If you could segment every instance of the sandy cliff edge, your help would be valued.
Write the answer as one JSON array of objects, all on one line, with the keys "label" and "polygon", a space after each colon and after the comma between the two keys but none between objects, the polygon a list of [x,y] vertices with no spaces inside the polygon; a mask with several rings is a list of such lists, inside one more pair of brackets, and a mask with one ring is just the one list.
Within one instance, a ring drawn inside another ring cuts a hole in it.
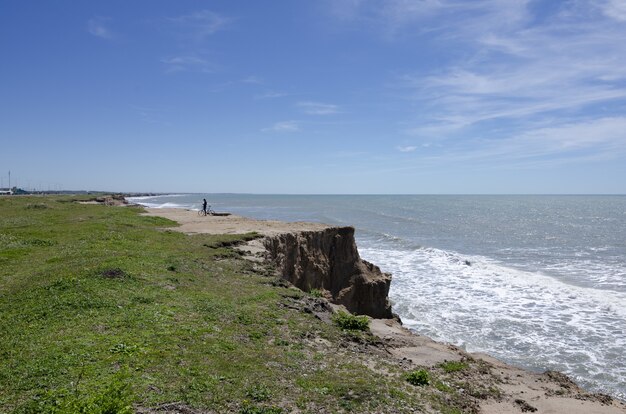
[{"label": "sandy cliff edge", "polygon": [[[543,413],[589,414],[626,414],[626,404],[602,394],[594,394],[584,391],[562,374],[553,372],[535,373],[511,366],[489,356],[480,354],[470,354],[452,345],[435,342],[429,338],[414,333],[405,328],[394,319],[372,319],[370,326],[373,334],[381,339],[389,356],[415,367],[430,367],[446,361],[467,360],[479,360],[489,367],[490,374],[499,380],[500,397],[486,399],[479,402],[479,411],[488,414],[532,412]],[[333,227],[321,223],[287,222],[251,219],[234,215],[226,216],[198,216],[197,212],[183,209],[165,209],[146,208],[146,215],[164,217],[177,222],[181,226],[171,229],[189,234],[205,233],[210,234],[240,234],[254,232],[271,237],[287,233],[294,233],[324,231]],[[265,250],[261,242],[248,247],[251,252]]]}]

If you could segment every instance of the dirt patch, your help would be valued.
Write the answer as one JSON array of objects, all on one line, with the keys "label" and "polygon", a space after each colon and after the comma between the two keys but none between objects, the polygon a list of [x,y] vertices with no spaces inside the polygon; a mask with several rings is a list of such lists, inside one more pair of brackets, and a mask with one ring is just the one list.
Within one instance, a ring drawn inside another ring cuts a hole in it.
[{"label": "dirt patch", "polygon": [[166,403],[154,408],[141,407],[137,407],[137,413],[140,414],[206,414],[214,414],[214,411],[203,411],[192,408],[185,404],[181,402],[175,402],[171,403]]},{"label": "dirt patch", "polygon": [[119,268],[108,268],[110,269],[105,269],[98,272],[98,276],[108,279],[124,279],[130,277],[125,271]]},{"label": "dirt patch", "polygon": [[525,401],[521,399],[517,399],[513,402],[519,406],[522,412],[536,412],[537,410],[538,409],[534,407],[529,404]]}]

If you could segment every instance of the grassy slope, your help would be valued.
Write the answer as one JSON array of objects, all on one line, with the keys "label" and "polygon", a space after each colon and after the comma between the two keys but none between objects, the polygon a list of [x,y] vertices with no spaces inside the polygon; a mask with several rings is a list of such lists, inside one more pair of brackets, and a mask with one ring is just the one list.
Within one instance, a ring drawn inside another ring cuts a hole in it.
[{"label": "grassy slope", "polygon": [[165,219],[139,216],[140,209],[76,204],[68,198],[0,197],[0,412],[80,412],[123,412],[178,401],[192,407],[218,412],[267,413],[288,412],[297,407],[304,412],[418,412],[422,406],[423,391],[407,383],[399,367],[381,360],[372,369],[358,353],[345,346],[346,333],[290,305],[305,294],[276,284],[271,277],[261,274],[227,247],[217,247],[234,236],[186,235],[161,229],[175,224]]}]

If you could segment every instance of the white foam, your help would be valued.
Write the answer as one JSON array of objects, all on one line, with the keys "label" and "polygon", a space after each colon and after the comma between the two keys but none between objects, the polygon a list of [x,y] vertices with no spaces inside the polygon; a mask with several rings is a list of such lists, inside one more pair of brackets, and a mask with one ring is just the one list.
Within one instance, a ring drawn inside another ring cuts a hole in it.
[{"label": "white foam", "polygon": [[198,208],[201,202],[193,203],[179,203],[168,201],[163,202],[163,199],[172,198],[187,197],[191,195],[187,194],[168,194],[170,195],[148,196],[132,197],[128,197],[127,200],[134,203],[150,208],[172,208],[191,209]]},{"label": "white foam", "polygon": [[429,248],[407,251],[360,248],[361,256],[393,274],[390,296],[394,304],[394,310],[399,313],[407,326],[434,338],[466,347],[469,351],[486,352],[510,362],[535,370],[557,369],[567,372],[588,387],[622,397],[626,396],[626,293],[569,284],[549,274],[519,270],[482,256],[465,256],[452,252]]}]

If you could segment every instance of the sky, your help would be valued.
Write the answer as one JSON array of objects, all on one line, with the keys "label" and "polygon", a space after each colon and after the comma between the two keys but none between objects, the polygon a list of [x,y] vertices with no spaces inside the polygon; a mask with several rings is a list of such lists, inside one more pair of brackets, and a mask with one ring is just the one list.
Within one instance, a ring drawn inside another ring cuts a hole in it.
[{"label": "sky", "polygon": [[142,192],[267,193],[294,194],[626,194],[626,0],[274,0],[270,1],[132,0],[82,1],[68,0],[0,0],[0,187],[10,184],[29,189],[58,189]]}]

